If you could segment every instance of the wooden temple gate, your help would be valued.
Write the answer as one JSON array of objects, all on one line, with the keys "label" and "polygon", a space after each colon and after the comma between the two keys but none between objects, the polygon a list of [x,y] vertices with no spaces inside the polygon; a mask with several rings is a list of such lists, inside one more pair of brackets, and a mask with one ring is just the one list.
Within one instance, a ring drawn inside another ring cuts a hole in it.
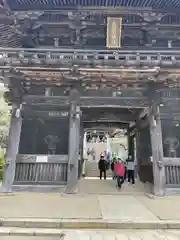
[{"label": "wooden temple gate", "polygon": [[154,183],[154,194],[161,196],[173,189],[180,190],[180,106],[179,70],[180,62],[180,38],[180,15],[177,9],[180,4],[167,0],[163,9],[163,1],[149,1],[146,5],[146,1],[108,1],[103,2],[82,0],[82,6],[77,8],[77,0],[72,0],[72,5],[67,1],[54,1],[39,1],[39,5],[32,1],[23,0],[19,1],[0,1],[0,78],[8,88],[5,98],[12,107],[12,114],[4,174],[3,187],[5,192],[11,192],[13,184],[67,184],[67,192],[72,192],[80,174],[81,158],[83,131],[87,124],[101,123],[106,125],[108,121],[120,127],[127,129],[129,153],[134,154],[134,137],[136,141],[136,151],[138,166],[138,174],[141,181]]}]

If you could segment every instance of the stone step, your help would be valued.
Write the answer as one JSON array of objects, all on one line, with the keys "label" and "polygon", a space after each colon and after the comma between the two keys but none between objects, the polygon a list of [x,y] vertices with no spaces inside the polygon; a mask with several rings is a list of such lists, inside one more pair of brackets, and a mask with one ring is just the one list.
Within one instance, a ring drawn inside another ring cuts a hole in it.
[{"label": "stone step", "polygon": [[35,228],[37,229],[21,228],[0,228],[0,239],[3,240],[158,240],[162,239],[173,240],[180,240],[180,231],[168,230],[131,230],[125,230],[127,231],[119,230],[108,231],[102,230],[83,230],[76,229],[72,230],[48,229],[41,229]]},{"label": "stone step", "polygon": [[35,218],[3,218],[5,219],[0,219],[0,226],[1,224],[0,232],[1,234],[2,229],[5,228],[31,228],[33,232],[33,228],[37,228],[46,229],[48,232],[48,229],[53,229],[57,230],[64,229],[105,229],[140,229],[180,229],[180,221],[162,220],[155,220],[151,221],[147,220],[141,221],[136,220],[132,221],[124,220],[116,220],[94,219],[88,219],[90,220],[84,219],[55,219],[45,218],[47,219],[39,218],[41,219]]}]

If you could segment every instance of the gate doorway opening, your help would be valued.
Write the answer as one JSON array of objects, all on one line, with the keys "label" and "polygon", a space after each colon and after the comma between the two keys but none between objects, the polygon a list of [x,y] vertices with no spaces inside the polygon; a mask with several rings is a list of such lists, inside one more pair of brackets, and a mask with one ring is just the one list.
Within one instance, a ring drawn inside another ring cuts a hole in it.
[{"label": "gate doorway opening", "polygon": [[[141,124],[140,125],[139,117],[143,109],[139,108],[121,108],[103,107],[99,108],[88,108],[82,109],[81,134],[81,142],[80,149],[81,159],[83,159],[80,175],[81,180],[94,182],[95,185],[100,184],[106,185],[112,184],[112,187],[115,188],[116,183],[98,183],[99,179],[98,161],[99,161],[101,153],[105,154],[109,153],[110,162],[114,156],[119,157],[123,160],[127,159],[128,155],[131,154],[135,164],[135,170],[136,184],[144,183],[148,183],[151,185],[153,181],[152,152],[151,147],[149,123],[145,118],[141,120]],[[113,181],[111,168],[109,168],[107,172],[107,180]],[[87,186],[85,188],[87,192]]]},{"label": "gate doorway opening", "polygon": [[[125,129],[117,128],[115,127],[117,126],[112,123],[102,123],[95,126],[97,127],[87,128],[85,133],[84,136],[83,157],[86,161],[86,166],[83,170],[85,171],[82,174],[87,178],[99,177],[98,163],[101,155],[104,155],[105,159],[110,163],[114,157],[119,157],[123,160],[127,159],[128,155],[128,144],[127,133]],[[110,166],[108,166],[107,173],[107,177],[111,177],[112,179],[112,174],[110,168]]]}]

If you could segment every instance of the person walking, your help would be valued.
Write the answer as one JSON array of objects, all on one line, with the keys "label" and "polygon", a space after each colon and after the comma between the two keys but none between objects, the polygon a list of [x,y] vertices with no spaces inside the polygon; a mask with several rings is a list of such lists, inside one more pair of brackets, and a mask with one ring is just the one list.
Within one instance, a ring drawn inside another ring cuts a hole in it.
[{"label": "person walking", "polygon": [[113,181],[114,180],[116,179],[116,173],[114,169],[114,166],[116,162],[116,158],[114,157],[111,163],[111,168]]},{"label": "person walking", "polygon": [[117,185],[120,190],[122,186],[122,185],[124,182],[124,178],[125,168],[123,163],[121,159],[119,158],[118,158],[116,163],[114,165],[114,169],[116,173],[117,179]]},{"label": "person walking", "polygon": [[128,183],[132,182],[132,184],[135,184],[135,164],[131,154],[129,154],[128,157],[127,161],[126,159],[127,165],[127,169]]},{"label": "person walking", "polygon": [[107,167],[107,163],[104,157],[104,155],[102,155],[101,154],[100,159],[98,163],[98,167],[100,172],[100,179],[102,179],[102,174],[104,174],[104,179],[106,179],[106,173]]},{"label": "person walking", "polygon": [[125,169],[124,178],[124,182],[127,178],[127,160],[125,160],[127,159],[123,160],[123,162]]}]

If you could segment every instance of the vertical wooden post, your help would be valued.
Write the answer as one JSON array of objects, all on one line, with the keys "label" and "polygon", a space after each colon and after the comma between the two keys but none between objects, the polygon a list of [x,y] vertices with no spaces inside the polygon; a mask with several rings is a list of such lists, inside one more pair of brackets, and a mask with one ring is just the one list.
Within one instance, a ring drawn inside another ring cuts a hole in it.
[{"label": "vertical wooden post", "polygon": [[79,145],[80,147],[79,152],[80,152],[79,167],[79,171],[78,178],[81,178],[82,174],[83,165],[84,161],[84,156],[83,158],[84,153],[83,155],[84,151],[83,153],[84,145],[84,129],[81,123],[80,132],[80,145]]},{"label": "vertical wooden post", "polygon": [[84,141],[84,129],[82,125],[81,124],[80,131],[80,151],[79,149],[80,153],[80,158],[83,159],[83,155]]},{"label": "vertical wooden post", "polygon": [[157,106],[155,115],[154,117],[153,113],[149,116],[150,122],[150,127],[151,143],[152,149],[153,167],[154,187],[154,194],[157,196],[164,196],[165,192],[165,171],[163,161],[163,151],[162,132],[160,116],[159,107],[158,108]]},{"label": "vertical wooden post", "polygon": [[134,160],[134,136],[131,136],[129,129],[128,131],[128,154],[131,154]]},{"label": "vertical wooden post", "polygon": [[136,148],[135,157],[136,171],[136,177],[138,177],[138,175],[140,167],[140,158],[139,160],[140,148],[139,150],[140,146],[139,132],[137,129],[135,138],[136,144]]},{"label": "vertical wooden post", "polygon": [[75,189],[77,183],[78,177],[78,164],[79,154],[80,134],[80,108],[78,104],[79,102],[79,92],[75,89],[71,91],[70,96],[70,114],[69,119],[70,117],[69,124],[69,153],[68,172],[68,177],[66,193],[73,193]]},{"label": "vertical wooden post", "polygon": [[18,107],[13,106],[12,111],[12,113],[10,125],[9,135],[7,148],[5,160],[4,173],[3,182],[2,184],[3,192],[12,192],[12,187],[15,175],[16,162],[16,158],[18,153],[20,140],[21,130],[22,123],[22,119],[20,115],[20,109],[16,108]]},{"label": "vertical wooden post", "polygon": [[85,130],[83,138],[83,160],[82,173],[82,177],[85,177],[86,173],[86,169],[87,155],[87,141],[86,136],[87,138],[87,133]]}]

